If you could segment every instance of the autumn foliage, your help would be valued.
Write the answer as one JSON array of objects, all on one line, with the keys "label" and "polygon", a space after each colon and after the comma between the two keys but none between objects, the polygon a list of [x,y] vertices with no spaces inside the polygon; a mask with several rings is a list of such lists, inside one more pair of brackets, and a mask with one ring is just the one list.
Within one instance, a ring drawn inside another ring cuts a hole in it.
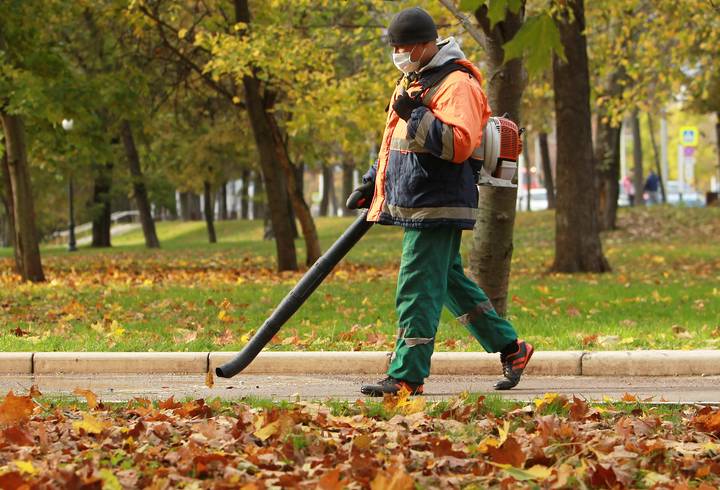
[{"label": "autumn foliage", "polygon": [[708,407],[686,407],[674,413],[643,404],[599,405],[550,393],[528,405],[517,405],[504,412],[490,407],[484,398],[463,395],[447,402],[429,403],[423,397],[387,397],[381,404],[328,402],[324,404],[300,401],[257,407],[242,401],[231,404],[204,400],[152,402],[143,398],[108,407],[85,389],[76,392],[88,402],[84,410],[76,404],[56,406],[35,391],[24,397],[9,392],[0,405],[0,488],[168,488],[183,487],[225,489],[306,488],[332,489],[357,488],[406,490],[419,488],[716,488],[720,481],[720,409]]}]

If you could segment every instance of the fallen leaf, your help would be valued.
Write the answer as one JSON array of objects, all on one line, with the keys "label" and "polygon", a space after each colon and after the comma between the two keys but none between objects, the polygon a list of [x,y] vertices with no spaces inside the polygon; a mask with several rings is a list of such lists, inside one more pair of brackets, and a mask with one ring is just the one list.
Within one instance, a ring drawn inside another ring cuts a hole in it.
[{"label": "fallen leaf", "polygon": [[376,476],[373,480],[370,485],[371,490],[414,490],[415,486],[414,479],[406,472],[405,468],[396,466],[397,467],[390,468],[389,472],[382,471],[378,472]]},{"label": "fallen leaf", "polygon": [[90,434],[99,434],[105,429],[111,426],[111,423],[108,421],[102,421],[98,419],[89,413],[82,412],[83,420],[73,422],[73,428],[78,431],[81,429]]},{"label": "fallen leaf", "polygon": [[28,419],[32,413],[35,406],[31,396],[17,396],[10,390],[1,404],[0,402],[0,424],[7,425],[15,424]]},{"label": "fallen leaf", "polygon": [[493,462],[501,464],[507,464],[516,467],[521,468],[526,458],[521,446],[515,438],[510,435],[505,442],[500,446],[496,448],[492,447],[488,447],[488,455]]},{"label": "fallen leaf", "polygon": [[340,480],[340,468],[336,468],[325,473],[318,481],[317,488],[321,490],[341,490],[347,486],[347,480]]},{"label": "fallen leaf", "polygon": [[83,389],[76,387],[73,393],[77,395],[84,396],[87,401],[88,408],[92,410],[98,406],[96,394],[90,390]]},{"label": "fallen leaf", "polygon": [[19,446],[32,446],[36,443],[31,433],[24,428],[16,425],[8,428],[2,431],[3,438],[12,443]]},{"label": "fallen leaf", "polygon": [[33,476],[39,473],[37,469],[36,469],[31,461],[17,460],[13,460],[12,463],[24,474]]}]

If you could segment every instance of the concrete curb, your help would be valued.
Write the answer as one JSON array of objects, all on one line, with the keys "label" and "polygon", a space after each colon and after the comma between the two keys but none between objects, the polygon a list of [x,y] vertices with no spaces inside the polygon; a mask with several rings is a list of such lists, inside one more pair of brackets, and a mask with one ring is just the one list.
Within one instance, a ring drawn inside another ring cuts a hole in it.
[{"label": "concrete curb", "polygon": [[[39,352],[35,353],[0,353],[0,374],[12,375],[51,374],[182,374],[201,374],[214,369],[234,356],[235,352]],[[720,350],[704,350],[684,351],[657,350],[653,351],[615,351],[593,352],[571,351],[542,351],[535,353],[526,374],[552,376],[645,376],[720,375]],[[248,374],[347,374],[370,375],[384,373],[387,356],[385,352],[367,351],[363,352],[262,352],[244,372]],[[475,352],[436,352],[432,359],[431,374],[456,375],[495,375],[500,373],[499,355]]]},{"label": "concrete curb", "polygon": [[33,355],[33,374],[81,374],[85,373],[114,374],[202,373],[207,372],[208,353],[197,352],[55,352],[38,352]]},{"label": "concrete curb", "polygon": [[589,376],[609,376],[613,375],[632,376],[712,375],[720,374],[720,351],[714,350],[692,350],[688,351],[668,350],[654,350],[652,351],[627,351],[589,352],[584,355],[582,361],[582,374]]},{"label": "concrete curb", "polygon": [[32,373],[33,363],[33,353],[27,352],[20,352],[18,353],[0,353],[0,373],[13,374],[27,374]]}]

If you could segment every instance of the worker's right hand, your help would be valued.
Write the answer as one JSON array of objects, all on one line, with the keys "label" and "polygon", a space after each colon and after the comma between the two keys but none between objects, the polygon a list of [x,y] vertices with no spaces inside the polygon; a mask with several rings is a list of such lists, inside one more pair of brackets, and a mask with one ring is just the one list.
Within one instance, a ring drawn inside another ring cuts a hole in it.
[{"label": "worker's right hand", "polygon": [[374,180],[365,183],[357,187],[350,195],[347,200],[346,205],[348,209],[369,208],[374,194],[375,183]]}]

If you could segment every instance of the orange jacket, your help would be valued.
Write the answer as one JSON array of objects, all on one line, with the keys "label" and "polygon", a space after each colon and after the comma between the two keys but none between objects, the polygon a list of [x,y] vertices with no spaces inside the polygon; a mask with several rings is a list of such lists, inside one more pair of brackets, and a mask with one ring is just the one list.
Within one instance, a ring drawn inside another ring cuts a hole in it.
[{"label": "orange jacket", "polygon": [[[486,97],[481,87],[482,76],[475,66],[463,57],[447,61],[461,64],[472,72],[472,76],[462,71],[453,72],[423,95],[426,105],[416,108],[406,123],[391,109],[388,115],[377,162],[363,180],[375,179],[375,193],[368,215],[369,221],[413,227],[424,227],[448,224],[470,229],[474,226],[477,203],[477,189],[468,159],[480,143],[483,129],[491,113]],[[441,50],[425,69],[438,59],[442,60],[443,50],[461,53],[455,44],[450,50],[441,45]],[[408,92],[413,95],[419,90],[419,84],[410,84]],[[397,87],[390,102],[390,108],[400,92]],[[436,68],[442,63],[434,63]]]}]

